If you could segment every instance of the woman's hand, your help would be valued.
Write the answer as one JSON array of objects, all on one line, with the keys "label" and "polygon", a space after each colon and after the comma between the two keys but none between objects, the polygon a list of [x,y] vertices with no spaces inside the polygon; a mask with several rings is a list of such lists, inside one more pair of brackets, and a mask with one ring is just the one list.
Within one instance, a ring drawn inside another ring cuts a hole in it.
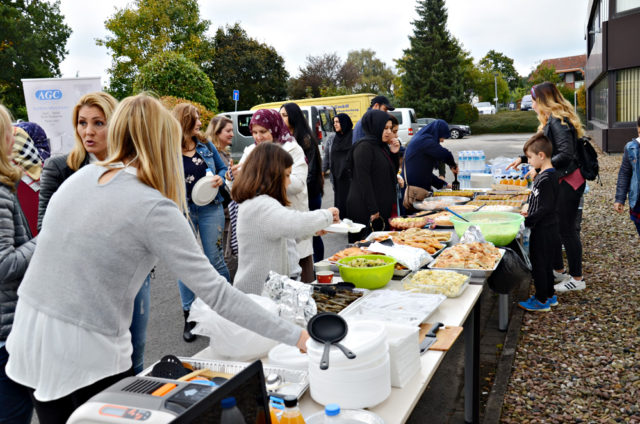
[{"label": "woman's hand", "polygon": [[326,235],[328,232],[324,230],[321,230],[317,231],[314,235],[319,237],[322,236]]},{"label": "woman's hand", "polygon": [[309,339],[309,335],[307,331],[303,329],[298,340],[296,344],[301,353],[305,353],[307,352],[307,348],[306,344],[308,339]]},{"label": "woman's hand", "polygon": [[615,202],[614,205],[614,209],[616,213],[622,214],[624,211],[624,204],[618,203],[620,202]]},{"label": "woman's hand", "polygon": [[335,207],[331,207],[327,209],[327,210],[331,212],[333,216],[333,223],[339,223],[340,221],[339,210]]},{"label": "woman's hand", "polygon": [[375,220],[380,218],[380,214],[381,213],[377,212],[376,213],[370,216],[370,222],[376,221]]},{"label": "woman's hand", "polygon": [[399,175],[397,175],[397,181],[400,188],[404,188],[404,179]]},{"label": "woman's hand", "polygon": [[396,152],[397,154],[400,149],[400,143],[398,139],[399,138],[392,138],[389,144],[389,148],[391,152],[391,153],[395,154]]},{"label": "woman's hand", "polygon": [[211,186],[214,188],[220,187],[223,183],[224,182],[222,178],[218,175],[215,175],[212,181],[212,182]]},{"label": "woman's hand", "polygon": [[522,161],[520,157],[517,158],[517,159],[507,166],[505,170],[514,169],[518,167],[522,162]]}]

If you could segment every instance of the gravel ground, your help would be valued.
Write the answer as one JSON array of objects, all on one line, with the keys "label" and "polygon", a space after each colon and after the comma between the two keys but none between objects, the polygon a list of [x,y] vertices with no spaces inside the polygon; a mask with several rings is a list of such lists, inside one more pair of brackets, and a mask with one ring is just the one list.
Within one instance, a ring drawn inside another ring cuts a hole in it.
[{"label": "gravel ground", "polygon": [[560,304],[549,313],[525,313],[512,373],[504,400],[501,423],[549,423],[640,423],[640,259],[638,234],[626,211],[623,215],[616,214],[612,208],[621,154],[613,155],[601,155],[600,159],[602,186],[595,182],[589,184],[591,190],[585,197],[582,231],[584,276],[587,283],[586,290],[558,295]]}]

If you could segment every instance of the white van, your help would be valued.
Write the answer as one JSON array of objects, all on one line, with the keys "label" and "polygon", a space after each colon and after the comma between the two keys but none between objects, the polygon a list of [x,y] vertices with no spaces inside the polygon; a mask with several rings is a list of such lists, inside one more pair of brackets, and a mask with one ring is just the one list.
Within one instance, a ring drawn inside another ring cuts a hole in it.
[{"label": "white van", "polygon": [[388,112],[397,118],[399,123],[398,137],[403,147],[406,146],[412,138],[414,134],[418,131],[419,127],[414,109],[412,108],[395,108],[394,110]]},{"label": "white van", "polygon": [[255,111],[251,110],[243,110],[245,111],[223,112],[220,115],[224,116],[232,120],[233,124],[234,134],[232,142],[231,151],[232,158],[236,164],[241,158],[245,148],[255,142],[249,129],[249,124]]}]

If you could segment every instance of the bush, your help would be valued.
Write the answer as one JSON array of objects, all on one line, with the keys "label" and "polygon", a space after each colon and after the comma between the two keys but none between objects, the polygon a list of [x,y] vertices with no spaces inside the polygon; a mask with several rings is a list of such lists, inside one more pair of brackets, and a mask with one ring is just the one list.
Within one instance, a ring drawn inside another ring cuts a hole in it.
[{"label": "bush", "polygon": [[472,134],[501,133],[511,133],[536,132],[539,124],[535,111],[502,111],[493,115],[480,115],[478,121],[471,125]]},{"label": "bush", "polygon": [[172,96],[165,96],[158,98],[161,102],[167,109],[171,111],[176,105],[183,103],[187,103],[191,104],[197,108],[199,113],[200,120],[202,124],[202,131],[207,128],[209,122],[215,115],[215,113],[209,110],[204,106],[202,104],[185,99]]},{"label": "bush", "polygon": [[218,104],[213,85],[205,73],[194,63],[190,61],[184,56],[178,53],[168,51],[155,54],[150,61],[142,67],[134,83],[134,92],[152,91],[161,96],[174,96],[190,100],[201,104],[213,111],[217,110]]},{"label": "bush", "polygon": [[557,87],[559,91],[562,95],[569,103],[573,105],[574,103],[574,94],[575,90],[571,87],[564,84],[558,84]]},{"label": "bush", "polygon": [[477,109],[467,102],[462,104],[458,104],[455,111],[452,122],[454,124],[464,124],[469,125],[479,119],[479,114]]}]

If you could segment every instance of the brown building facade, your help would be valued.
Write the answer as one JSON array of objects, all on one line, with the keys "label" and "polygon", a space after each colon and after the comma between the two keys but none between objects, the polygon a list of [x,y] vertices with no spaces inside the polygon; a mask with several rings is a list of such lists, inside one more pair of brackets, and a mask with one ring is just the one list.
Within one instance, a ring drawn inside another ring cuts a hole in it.
[{"label": "brown building facade", "polygon": [[640,49],[638,45],[640,38],[640,0],[589,0],[589,12],[586,30],[587,50],[586,80],[587,103],[587,126],[597,144],[606,152],[622,152],[625,144],[633,138],[637,137],[636,124],[640,111]]},{"label": "brown building facade", "polygon": [[578,56],[573,56],[551,59],[546,59],[542,61],[538,68],[545,67],[552,67],[555,69],[555,73],[559,75],[563,83],[567,86],[577,89],[584,83],[585,69],[587,59],[587,55],[576,55]]}]

